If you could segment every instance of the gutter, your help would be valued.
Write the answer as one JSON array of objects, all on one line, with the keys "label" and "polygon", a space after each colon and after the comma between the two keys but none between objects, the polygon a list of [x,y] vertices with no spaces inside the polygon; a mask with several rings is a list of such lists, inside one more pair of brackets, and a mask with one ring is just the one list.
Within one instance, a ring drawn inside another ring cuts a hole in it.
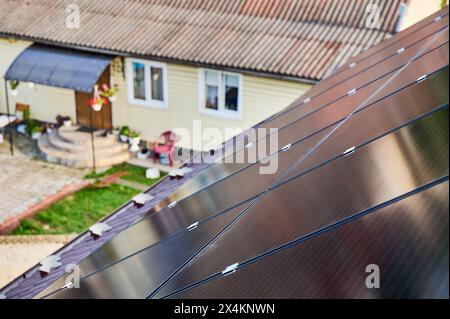
[{"label": "gutter", "polygon": [[11,34],[3,32],[0,32],[0,37],[10,38],[42,44],[61,47],[71,49],[108,55],[111,55],[123,57],[130,57],[148,59],[155,61],[173,63],[198,67],[217,69],[226,71],[235,72],[255,76],[263,77],[313,85],[317,84],[320,80],[285,75],[273,72],[255,71],[250,69],[240,68],[236,68],[219,65],[202,63],[193,61],[173,58],[165,58],[156,56],[141,54],[134,54],[117,50],[103,49],[92,47],[62,43],[62,42],[46,40],[28,36]]}]

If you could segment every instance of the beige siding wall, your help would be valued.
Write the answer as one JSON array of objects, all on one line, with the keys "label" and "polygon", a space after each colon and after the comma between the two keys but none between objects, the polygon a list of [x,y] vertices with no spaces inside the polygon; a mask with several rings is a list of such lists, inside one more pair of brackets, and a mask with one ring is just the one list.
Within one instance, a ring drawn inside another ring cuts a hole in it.
[{"label": "beige siding wall", "polygon": [[441,9],[441,8],[444,3],[448,5],[448,0],[444,1],[440,0],[410,0],[408,6],[403,22],[399,30],[403,30],[425,18],[432,14]]},{"label": "beige siding wall", "polygon": [[[198,68],[194,67],[176,64],[168,64],[168,109],[159,109],[128,104],[125,80],[121,74],[113,74],[112,83],[118,84],[121,89],[117,100],[113,106],[113,121],[115,125],[127,125],[141,133],[143,138],[151,141],[157,138],[163,130],[178,128],[186,128],[193,136],[193,120],[200,120],[203,128],[218,128],[223,134],[225,139],[230,137],[225,134],[225,128],[240,128],[245,129],[254,125],[287,106],[309,89],[311,85],[289,81],[285,81],[245,75],[243,77],[243,111],[241,120],[227,119],[199,113],[199,77]],[[188,148],[200,149],[190,141],[181,141],[179,145]]]},{"label": "beige siding wall", "polygon": [[[153,141],[165,130],[177,128],[184,128],[193,133],[193,120],[201,120],[202,128],[212,127],[217,128],[225,134],[225,128],[248,128],[287,106],[306,91],[311,86],[297,82],[278,80],[247,75],[243,75],[243,111],[241,120],[226,119],[199,113],[199,77],[198,68],[176,64],[168,64],[168,109],[158,109],[128,104],[126,85],[122,72],[117,72],[117,68],[113,68],[111,83],[119,85],[119,92],[117,100],[113,105],[113,126],[127,125],[141,133],[143,139]],[[19,95],[15,97],[10,96],[10,104],[13,112],[16,102],[30,104],[32,116],[40,120],[53,122],[57,114],[70,115],[75,120],[75,104],[74,91],[37,85],[32,90],[24,83],[19,86]],[[2,77],[9,66],[21,51],[32,43],[21,41],[12,43],[4,39],[0,39],[0,73]],[[3,79],[0,88],[0,112],[6,112]],[[181,141],[180,146],[199,149],[200,145],[192,145],[191,141]],[[223,136],[227,139],[231,136]]]},{"label": "beige siding wall", "polygon": [[[60,114],[64,115],[68,115],[75,120],[75,101],[74,92],[70,90],[39,85],[35,85],[31,90],[26,83],[19,84],[19,94],[15,97],[9,95],[10,105],[10,111],[14,112],[16,103],[30,104],[31,116],[42,121],[54,122],[56,115]],[[0,112],[6,113],[6,109],[5,90],[3,76],[8,68],[17,56],[27,47],[32,43],[23,41],[12,42],[0,38],[0,75],[1,79],[0,84]]]}]

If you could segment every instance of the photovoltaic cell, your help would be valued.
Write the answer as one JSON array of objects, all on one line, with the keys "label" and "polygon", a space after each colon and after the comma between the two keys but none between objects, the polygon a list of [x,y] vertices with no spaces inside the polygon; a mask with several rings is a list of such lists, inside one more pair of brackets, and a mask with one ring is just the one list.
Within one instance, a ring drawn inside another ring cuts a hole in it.
[{"label": "photovoltaic cell", "polygon": [[[241,206],[193,229],[189,230],[158,244],[106,269],[81,280],[79,288],[61,290],[47,297],[51,299],[56,298],[144,298],[174,272],[214,236],[232,219],[246,207]],[[55,290],[47,289],[39,294],[38,298],[43,297]],[[64,287],[64,281],[59,280],[60,287]],[[139,232],[134,235],[139,237]],[[109,251],[110,255],[115,252]]]},{"label": "photovoltaic cell", "polygon": [[222,270],[228,265],[245,260],[304,235],[337,222],[359,211],[365,210],[408,192],[448,174],[448,152],[442,151],[448,143],[448,107],[359,149],[354,154],[340,158],[320,168],[291,181],[272,191],[256,203],[249,212],[240,218],[239,222],[232,227],[198,257],[194,259],[175,277],[165,285],[157,296],[161,297]]},{"label": "photovoltaic cell", "polygon": [[[213,280],[170,297],[175,298],[320,298],[449,298],[449,223],[448,206],[449,186],[447,181],[400,201],[380,209],[279,252],[260,259],[239,269],[233,274]],[[376,289],[369,289],[366,285],[367,277],[374,271],[367,265],[375,265],[379,268],[380,286]]]}]

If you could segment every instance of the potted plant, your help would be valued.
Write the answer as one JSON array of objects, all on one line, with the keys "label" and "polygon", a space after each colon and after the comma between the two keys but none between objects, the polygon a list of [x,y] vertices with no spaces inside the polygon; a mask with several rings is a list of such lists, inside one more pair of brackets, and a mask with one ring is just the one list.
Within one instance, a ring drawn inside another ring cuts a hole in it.
[{"label": "potted plant", "polygon": [[102,86],[102,90],[100,93],[101,96],[107,99],[112,103],[112,102],[116,101],[117,97],[118,87],[116,83],[113,87],[109,87],[107,84],[103,84]]},{"label": "potted plant", "polygon": [[95,97],[90,100],[90,105],[95,112],[96,110],[96,112],[101,110],[104,103],[104,101],[102,97],[96,98]]},{"label": "potted plant", "polygon": [[30,120],[27,125],[26,132],[30,135],[33,140],[35,140],[39,139],[42,133],[43,129],[43,127],[38,121],[34,120]]},{"label": "potted plant", "polygon": [[16,80],[12,80],[10,81],[9,82],[10,87],[11,91],[10,92],[12,96],[17,96],[18,94],[18,89],[17,89],[20,83],[20,82]]},{"label": "potted plant", "polygon": [[130,151],[135,152],[136,152],[139,150],[140,136],[138,132],[134,131],[130,131],[128,138],[130,145]]},{"label": "potted plant", "polygon": [[128,136],[129,140],[129,143],[132,145],[138,145],[140,142],[140,136],[138,132],[134,131],[130,131]]},{"label": "potted plant", "polygon": [[101,91],[99,90],[98,85],[95,85],[94,90],[93,96],[90,100],[90,105],[94,111],[99,111],[101,110],[103,105],[107,103],[107,99],[101,95]]},{"label": "potted plant", "polygon": [[70,127],[72,124],[71,118],[68,116],[63,116],[62,118],[62,122],[65,127]]},{"label": "potted plant", "polygon": [[122,126],[119,132],[119,138],[121,142],[126,143],[128,140],[128,136],[130,132],[130,130],[128,126]]}]

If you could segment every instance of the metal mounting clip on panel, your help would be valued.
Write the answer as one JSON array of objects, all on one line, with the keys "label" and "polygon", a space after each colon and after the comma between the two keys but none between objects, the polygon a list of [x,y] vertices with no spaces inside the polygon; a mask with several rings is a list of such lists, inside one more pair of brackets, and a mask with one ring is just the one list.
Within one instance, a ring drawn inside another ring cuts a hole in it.
[{"label": "metal mounting clip on panel", "polygon": [[345,156],[347,156],[354,153],[356,149],[356,147],[354,146],[344,151],[343,154]]},{"label": "metal mounting clip on panel", "polygon": [[172,208],[178,203],[175,201],[173,202],[171,202],[168,206],[168,208]]},{"label": "metal mounting clip on panel", "polygon": [[419,83],[425,80],[426,80],[427,76],[427,74],[426,74],[422,76],[417,79],[416,82]]},{"label": "metal mounting clip on panel", "polygon": [[403,47],[397,50],[397,54],[400,54],[404,52],[405,50],[405,48]]},{"label": "metal mounting clip on panel", "polygon": [[247,144],[243,147],[246,149],[248,149],[253,146],[253,143],[251,142]]},{"label": "metal mounting clip on panel", "polygon": [[74,284],[74,283],[75,282],[71,281],[67,283],[62,287],[62,290],[65,290],[73,288]]},{"label": "metal mounting clip on panel", "polygon": [[290,149],[292,145],[293,144],[290,144],[283,146],[281,149],[282,152],[290,150]]},{"label": "metal mounting clip on panel", "polygon": [[356,66],[356,63],[354,62],[350,64],[349,67],[350,68],[352,68]]},{"label": "metal mounting clip on panel", "polygon": [[311,98],[308,98],[304,100],[303,103],[304,104],[306,104],[310,102],[311,100]]},{"label": "metal mounting clip on panel", "polygon": [[233,264],[229,266],[228,266],[222,271],[222,275],[228,275],[235,272],[237,268],[239,265],[239,263],[234,263],[236,264]]},{"label": "metal mounting clip on panel", "polygon": [[349,96],[350,96],[356,93],[356,89],[351,89],[353,90],[348,91],[347,94]]},{"label": "metal mounting clip on panel", "polygon": [[188,226],[187,229],[189,231],[196,229],[199,223],[198,221]]}]

